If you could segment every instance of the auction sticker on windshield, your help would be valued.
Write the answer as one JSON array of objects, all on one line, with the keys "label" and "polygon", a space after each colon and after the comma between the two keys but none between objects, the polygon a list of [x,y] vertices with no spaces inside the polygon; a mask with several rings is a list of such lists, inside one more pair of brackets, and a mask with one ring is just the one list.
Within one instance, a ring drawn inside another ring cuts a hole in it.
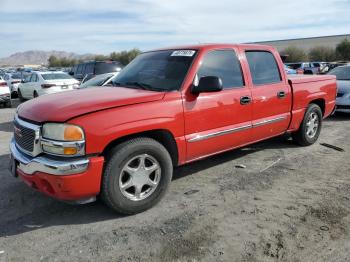
[{"label": "auction sticker on windshield", "polygon": [[192,57],[195,53],[197,51],[193,50],[175,50],[177,51],[173,51],[171,55],[172,56],[181,56]]}]

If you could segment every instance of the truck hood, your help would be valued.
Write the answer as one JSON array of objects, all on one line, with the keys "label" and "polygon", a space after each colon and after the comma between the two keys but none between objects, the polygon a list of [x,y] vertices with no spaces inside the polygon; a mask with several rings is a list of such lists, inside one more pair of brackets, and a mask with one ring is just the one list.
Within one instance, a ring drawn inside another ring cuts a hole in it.
[{"label": "truck hood", "polygon": [[64,122],[72,118],[85,114],[106,109],[129,105],[150,102],[159,100],[164,97],[165,92],[159,92],[119,87],[98,87],[64,92],[42,96],[26,102],[22,104],[18,107],[18,115],[22,118],[38,123],[47,122]]}]

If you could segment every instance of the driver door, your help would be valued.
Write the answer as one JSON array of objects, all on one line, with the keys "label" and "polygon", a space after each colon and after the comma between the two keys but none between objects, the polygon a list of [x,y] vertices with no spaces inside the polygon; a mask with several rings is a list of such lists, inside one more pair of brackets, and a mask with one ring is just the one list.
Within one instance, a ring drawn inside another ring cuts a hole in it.
[{"label": "driver door", "polygon": [[184,103],[185,129],[187,148],[187,161],[190,161],[233,148],[248,143],[251,139],[251,118],[252,114],[251,91],[245,84],[245,80],[243,76],[241,64],[234,49],[223,49],[209,51],[204,55],[194,83],[195,85],[202,76],[213,76],[220,77],[223,83],[223,90],[218,92],[202,93],[195,95],[190,93],[186,95]]}]

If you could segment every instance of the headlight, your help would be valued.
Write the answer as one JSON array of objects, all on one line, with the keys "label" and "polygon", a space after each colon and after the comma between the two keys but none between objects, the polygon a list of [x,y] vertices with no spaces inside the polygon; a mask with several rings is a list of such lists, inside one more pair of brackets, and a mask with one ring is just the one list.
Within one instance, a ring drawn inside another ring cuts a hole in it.
[{"label": "headlight", "polygon": [[84,133],[82,129],[78,126],[69,124],[65,124],[47,123],[48,124],[44,124],[43,128],[42,133],[43,138],[61,141],[79,141],[84,140]]},{"label": "headlight", "polygon": [[47,123],[43,125],[42,132],[42,136],[41,143],[43,151],[50,154],[68,156],[76,156],[85,154],[85,145],[84,134],[83,130],[79,126],[68,124]]}]

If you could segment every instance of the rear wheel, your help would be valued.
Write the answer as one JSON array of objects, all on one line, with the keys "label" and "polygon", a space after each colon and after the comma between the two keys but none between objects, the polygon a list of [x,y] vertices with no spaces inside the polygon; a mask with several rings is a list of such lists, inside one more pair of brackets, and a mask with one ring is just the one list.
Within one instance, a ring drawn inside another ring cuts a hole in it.
[{"label": "rear wheel", "polygon": [[304,116],[304,118],[302,122],[298,131],[292,134],[293,140],[300,145],[304,146],[308,146],[314,144],[317,140],[319,136],[321,130],[322,124],[322,119],[323,117],[321,109],[318,105],[314,104],[310,104]]},{"label": "rear wheel", "polygon": [[117,145],[110,153],[106,164],[103,177],[101,194],[104,201],[107,205],[116,211],[123,214],[135,214],[147,210],[159,202],[166,192],[171,180],[173,171],[172,160],[168,152],[162,144],[150,138],[136,138]]},{"label": "rear wheel", "polygon": [[17,98],[18,96],[18,92],[17,91],[13,91],[11,94],[11,98]]}]

